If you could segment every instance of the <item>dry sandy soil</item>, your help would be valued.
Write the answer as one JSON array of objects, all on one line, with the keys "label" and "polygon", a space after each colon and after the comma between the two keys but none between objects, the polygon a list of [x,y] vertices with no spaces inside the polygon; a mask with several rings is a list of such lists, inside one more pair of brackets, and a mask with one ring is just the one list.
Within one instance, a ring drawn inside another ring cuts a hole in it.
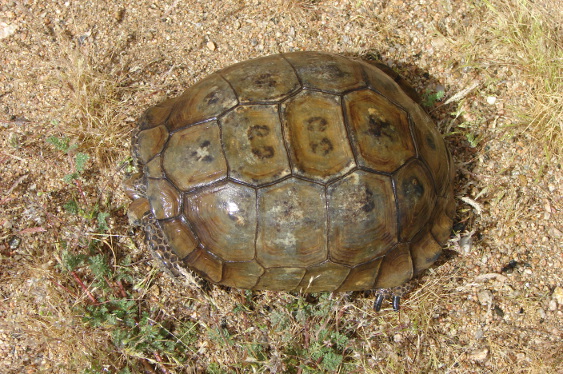
[{"label": "dry sandy soil", "polygon": [[[557,122],[534,128],[535,109],[546,103],[531,95],[539,81],[561,85],[561,70],[554,76],[540,76],[524,61],[545,64],[543,52],[526,61],[527,45],[519,45],[519,36],[506,32],[512,25],[523,32],[534,32],[534,20],[540,20],[539,32],[553,31],[551,48],[562,48],[561,23],[562,8],[558,0],[533,2],[436,0],[336,1],[176,1],[1,1],[0,10],[0,373],[187,372],[292,372],[563,373],[563,288],[562,229],[563,189],[559,137],[544,138],[543,133],[561,130],[561,115],[548,108],[543,113]],[[355,294],[306,295],[268,292],[249,292],[213,286],[187,287],[162,274],[146,251],[139,232],[131,229],[125,216],[129,202],[119,186],[132,167],[129,151],[130,134],[143,110],[165,98],[181,93],[186,87],[215,70],[252,57],[295,50],[319,50],[381,60],[403,75],[425,97],[426,105],[455,156],[458,218],[446,256],[420,278],[419,286],[404,300],[401,312],[372,310],[373,298]],[[517,3],[536,11],[535,17],[519,18]],[[504,19],[514,20],[515,25],[502,24]]]}]

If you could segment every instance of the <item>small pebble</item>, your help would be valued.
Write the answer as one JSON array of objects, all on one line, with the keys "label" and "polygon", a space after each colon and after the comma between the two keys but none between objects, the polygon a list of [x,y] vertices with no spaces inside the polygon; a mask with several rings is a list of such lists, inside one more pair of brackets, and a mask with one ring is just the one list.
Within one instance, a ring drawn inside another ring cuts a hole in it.
[{"label": "small pebble", "polygon": [[486,99],[487,103],[491,105],[495,104],[496,100],[497,100],[496,97],[490,96],[489,95]]},{"label": "small pebble", "polygon": [[492,304],[493,299],[493,295],[491,291],[487,290],[481,290],[483,291],[479,291],[477,295],[479,302],[483,305],[488,305]]},{"label": "small pebble", "polygon": [[15,25],[11,24],[7,24],[3,22],[0,22],[0,39],[3,39],[8,37],[15,33],[15,32],[17,28]]},{"label": "small pebble", "polygon": [[541,319],[545,319],[547,317],[546,313],[542,308],[538,308],[537,312]]},{"label": "small pebble", "polygon": [[469,254],[471,251],[473,242],[472,237],[471,235],[468,235],[461,237],[459,244],[461,249],[464,254]]},{"label": "small pebble", "polygon": [[554,289],[553,296],[554,300],[560,305],[563,305],[563,287],[557,287]]},{"label": "small pebble", "polygon": [[488,356],[489,351],[488,348],[481,348],[483,349],[478,349],[473,351],[469,354],[469,358],[474,361],[485,361]]},{"label": "small pebble", "polygon": [[206,44],[207,48],[211,51],[215,51],[216,47],[216,44],[214,42],[210,41],[209,40]]}]

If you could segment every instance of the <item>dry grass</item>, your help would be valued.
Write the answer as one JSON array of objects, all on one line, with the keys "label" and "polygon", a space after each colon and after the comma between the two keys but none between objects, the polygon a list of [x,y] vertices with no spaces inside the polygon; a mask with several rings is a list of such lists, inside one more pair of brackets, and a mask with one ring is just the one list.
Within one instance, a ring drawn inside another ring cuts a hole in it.
[{"label": "dry grass", "polygon": [[[519,75],[517,79],[521,84],[517,89],[522,92],[518,102],[509,103],[514,111],[514,120],[518,126],[518,131],[528,132],[542,147],[548,161],[552,153],[557,157],[561,156],[563,149],[563,28],[563,3],[550,0],[532,1],[526,0],[483,1],[483,21],[471,29],[467,39],[460,40],[471,50],[472,59],[485,69],[490,70],[504,66],[516,67]],[[509,130],[513,130],[513,124],[509,124]]]}]

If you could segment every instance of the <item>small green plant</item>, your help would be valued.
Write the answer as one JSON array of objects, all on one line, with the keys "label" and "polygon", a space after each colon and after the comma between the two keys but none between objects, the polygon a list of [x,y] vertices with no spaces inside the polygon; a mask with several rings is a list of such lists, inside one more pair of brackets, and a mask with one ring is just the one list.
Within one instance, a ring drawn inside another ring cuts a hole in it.
[{"label": "small green plant", "polygon": [[[182,365],[185,361],[199,335],[197,323],[190,320],[172,323],[161,321],[159,310],[147,308],[141,295],[130,286],[135,282],[131,272],[131,259],[127,257],[119,259],[111,245],[112,237],[108,223],[111,209],[109,200],[106,205],[101,206],[99,199],[91,200],[83,190],[84,172],[90,158],[86,153],[78,152],[79,145],[72,143],[69,138],[50,136],[46,141],[69,158],[71,172],[63,178],[72,187],[72,198],[63,205],[64,210],[78,220],[77,224],[86,227],[94,227],[94,231],[82,236],[73,248],[66,242],[62,242],[60,268],[69,275],[84,295],[74,307],[77,314],[81,315],[82,321],[92,328],[105,331],[116,351],[120,352],[124,359],[120,365],[116,365],[116,372],[127,373],[138,372],[148,362],[166,372],[169,368]],[[90,372],[97,372],[98,368],[92,367]]]},{"label": "small green plant", "polygon": [[445,95],[445,91],[443,90],[439,90],[435,92],[433,92],[430,90],[426,90],[424,94],[423,95],[422,102],[423,106],[429,108],[433,107],[436,103],[441,101],[444,97]]},{"label": "small green plant", "polygon": [[63,178],[68,184],[75,180],[79,178],[84,171],[87,163],[90,158],[88,154],[79,152],[75,153],[74,152],[77,148],[77,144],[70,144],[69,138],[65,137],[60,138],[55,136],[51,136],[46,139],[47,143],[52,144],[57,149],[67,155],[74,154],[73,165],[74,171]]},{"label": "small green plant", "polygon": [[[312,303],[307,302],[302,298],[296,298],[293,303],[288,304],[286,310],[274,310],[271,314],[271,321],[275,330],[282,335],[286,359],[285,364],[294,371],[301,371],[305,373],[333,372],[346,369],[345,360],[349,352],[347,345],[350,339],[346,331],[335,329],[332,319],[336,309],[335,302],[328,294],[324,294],[312,295],[319,300]],[[289,329],[299,326],[300,334],[286,334]]]}]

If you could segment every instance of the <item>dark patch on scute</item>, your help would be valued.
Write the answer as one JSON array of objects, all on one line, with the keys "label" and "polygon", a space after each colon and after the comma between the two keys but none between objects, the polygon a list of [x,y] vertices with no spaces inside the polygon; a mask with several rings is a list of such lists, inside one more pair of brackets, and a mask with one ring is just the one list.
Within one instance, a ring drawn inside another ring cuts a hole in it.
[{"label": "dark patch on scute", "polygon": [[270,129],[268,126],[264,125],[254,125],[249,128],[247,132],[247,136],[249,140],[253,140],[256,137],[265,137],[270,134]]},{"label": "dark patch on scute", "polygon": [[200,147],[204,148],[209,146],[211,144],[209,140],[207,140],[203,141],[200,145]]},{"label": "dark patch on scute", "polygon": [[375,204],[373,200],[373,192],[366,186],[364,190],[365,194],[365,198],[362,202],[362,208],[361,206],[362,211],[367,212],[365,213],[371,212],[375,208]]},{"label": "dark patch on scute", "polygon": [[410,178],[412,179],[408,179],[403,182],[403,186],[402,187],[406,197],[410,199],[415,199],[417,200],[421,198],[424,194],[424,187],[420,181],[415,177]]},{"label": "dark patch on scute", "polygon": [[426,143],[432,150],[436,150],[436,145],[434,141],[434,139],[431,134],[427,134],[426,139]]},{"label": "dark patch on scute", "polygon": [[268,73],[264,73],[256,77],[255,81],[254,81],[256,85],[263,87],[266,86],[271,87],[275,87],[277,84],[276,80],[272,78],[272,74]]},{"label": "dark patch on scute", "polygon": [[330,64],[332,65],[328,65],[325,67],[327,76],[335,79],[339,79],[345,77],[347,74],[344,72],[336,65]]},{"label": "dark patch on scute", "polygon": [[317,131],[321,132],[326,131],[328,125],[328,121],[324,118],[323,117],[315,116],[316,117],[311,117],[307,119],[307,127],[306,127],[308,131]]},{"label": "dark patch on scute", "polygon": [[389,134],[387,134],[385,130],[390,127],[390,126],[389,122],[383,121],[378,117],[373,115],[369,115],[369,128],[368,133],[373,136],[377,137],[381,137],[383,135],[387,136],[390,138]]},{"label": "dark patch on scute", "polygon": [[332,152],[334,148],[332,143],[328,138],[324,137],[325,138],[322,138],[320,142],[310,142],[310,146],[313,153],[317,154],[321,154],[325,156]]},{"label": "dark patch on scute", "polygon": [[252,153],[257,157],[261,159],[269,158],[273,158],[275,154],[275,152],[274,147],[270,146],[262,145],[255,147],[252,148]]},{"label": "dark patch on scute", "polygon": [[211,92],[205,96],[204,99],[204,100],[207,105],[211,105],[215,104],[220,100],[220,96],[216,93],[218,92]]}]

